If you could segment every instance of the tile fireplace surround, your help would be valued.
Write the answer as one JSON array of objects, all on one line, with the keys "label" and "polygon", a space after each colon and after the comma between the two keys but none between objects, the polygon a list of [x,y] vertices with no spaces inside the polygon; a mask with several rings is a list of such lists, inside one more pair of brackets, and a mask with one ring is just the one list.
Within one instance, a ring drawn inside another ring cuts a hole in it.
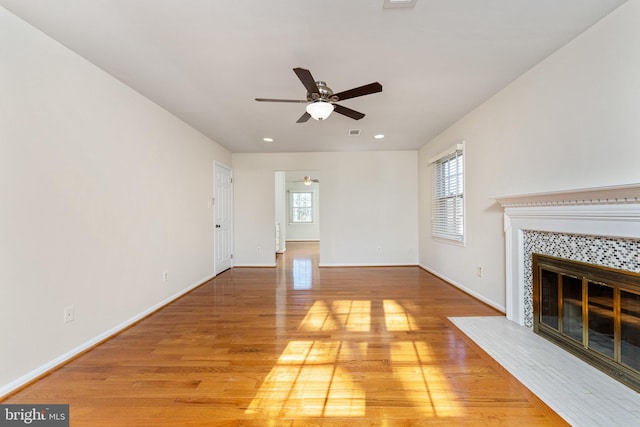
[{"label": "tile fireplace surround", "polygon": [[640,184],[625,185],[501,197],[494,198],[504,207],[504,218],[506,265],[506,318],[531,329],[533,325],[532,278],[531,253],[535,252],[599,265],[640,272]]}]

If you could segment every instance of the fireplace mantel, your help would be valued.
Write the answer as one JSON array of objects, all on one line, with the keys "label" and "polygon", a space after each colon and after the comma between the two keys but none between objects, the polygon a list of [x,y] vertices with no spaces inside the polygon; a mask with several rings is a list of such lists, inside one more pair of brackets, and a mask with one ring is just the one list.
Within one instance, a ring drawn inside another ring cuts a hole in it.
[{"label": "fireplace mantel", "polygon": [[531,299],[526,297],[525,280],[525,263],[532,261],[525,258],[524,243],[524,232],[533,231],[613,238],[623,238],[640,239],[640,184],[624,185],[506,196],[494,198],[504,209],[505,252],[506,256],[506,312],[507,318],[521,325],[532,326],[525,313],[525,302]]},{"label": "fireplace mantel", "polygon": [[640,203],[640,184],[626,185],[580,189],[518,195],[499,197],[493,198],[504,207],[545,206],[582,205],[617,204]]}]

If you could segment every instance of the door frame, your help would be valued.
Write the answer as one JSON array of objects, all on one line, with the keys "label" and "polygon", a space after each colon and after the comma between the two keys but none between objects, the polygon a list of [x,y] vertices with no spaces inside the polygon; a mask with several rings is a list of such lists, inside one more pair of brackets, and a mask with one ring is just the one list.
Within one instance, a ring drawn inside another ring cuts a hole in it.
[{"label": "door frame", "polygon": [[229,216],[229,226],[230,230],[229,249],[231,255],[230,268],[233,268],[234,261],[233,258],[233,207],[233,171],[231,167],[217,161],[214,161],[213,174],[213,196],[212,200],[213,234],[213,252],[214,276],[226,270],[226,269],[219,271],[219,268],[217,260],[218,234],[216,231],[216,225],[218,222],[216,215],[217,210],[216,203],[220,203],[222,198],[217,194],[216,177],[218,169],[221,168],[228,170],[231,181],[230,184],[230,190],[229,205],[226,209]]}]

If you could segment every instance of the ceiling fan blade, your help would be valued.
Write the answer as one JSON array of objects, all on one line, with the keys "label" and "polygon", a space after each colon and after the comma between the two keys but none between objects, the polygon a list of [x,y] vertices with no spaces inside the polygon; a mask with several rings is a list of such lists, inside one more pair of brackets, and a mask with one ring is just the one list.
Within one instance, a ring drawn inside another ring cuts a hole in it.
[{"label": "ceiling fan blade", "polygon": [[256,101],[261,102],[275,102],[294,103],[307,103],[310,101],[304,100],[300,100],[280,99],[260,98],[255,98]]},{"label": "ceiling fan blade", "polygon": [[308,93],[319,93],[319,90],[314,79],[309,70],[302,68],[293,68],[293,70],[296,74],[306,89]]},{"label": "ceiling fan blade", "polygon": [[295,122],[298,123],[303,123],[308,121],[311,117],[312,116],[308,113],[306,112]]},{"label": "ceiling fan blade", "polygon": [[338,100],[343,100],[375,93],[382,91],[382,86],[379,82],[376,82],[334,94],[334,96],[338,97]]},{"label": "ceiling fan blade", "polygon": [[334,104],[334,110],[335,112],[346,116],[356,120],[362,119],[366,115],[362,113],[346,107],[340,105]]}]

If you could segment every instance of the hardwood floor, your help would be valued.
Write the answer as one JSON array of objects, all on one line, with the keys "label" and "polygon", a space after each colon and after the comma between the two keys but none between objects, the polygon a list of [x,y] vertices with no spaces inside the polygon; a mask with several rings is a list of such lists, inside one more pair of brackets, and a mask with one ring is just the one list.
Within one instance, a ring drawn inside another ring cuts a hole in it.
[{"label": "hardwood floor", "polygon": [[294,426],[525,425],[529,426],[566,425],[562,420],[449,322],[447,316],[483,316],[500,314],[417,267],[361,268],[318,268],[318,244],[287,242],[287,253],[278,256],[278,268],[238,268],[229,270],[127,330],[2,402],[7,403],[70,403],[71,426]]}]

